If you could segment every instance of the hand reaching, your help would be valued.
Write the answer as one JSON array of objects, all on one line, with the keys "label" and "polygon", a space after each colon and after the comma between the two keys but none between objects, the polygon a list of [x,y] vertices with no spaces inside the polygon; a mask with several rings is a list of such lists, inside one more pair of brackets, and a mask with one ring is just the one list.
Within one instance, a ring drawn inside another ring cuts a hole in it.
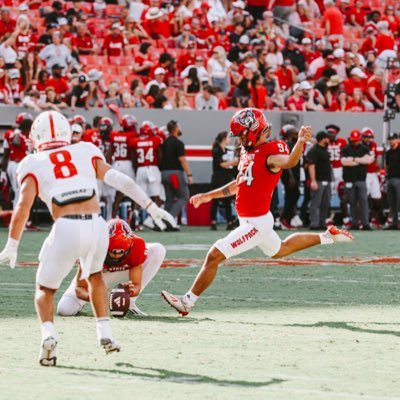
[{"label": "hand reaching", "polygon": [[299,132],[298,137],[298,141],[305,143],[311,139],[312,137],[312,127],[310,126],[302,126]]},{"label": "hand reaching", "polygon": [[190,198],[190,203],[196,208],[198,208],[201,204],[209,202],[211,199],[211,197],[210,196],[206,194],[201,193],[195,195]]}]

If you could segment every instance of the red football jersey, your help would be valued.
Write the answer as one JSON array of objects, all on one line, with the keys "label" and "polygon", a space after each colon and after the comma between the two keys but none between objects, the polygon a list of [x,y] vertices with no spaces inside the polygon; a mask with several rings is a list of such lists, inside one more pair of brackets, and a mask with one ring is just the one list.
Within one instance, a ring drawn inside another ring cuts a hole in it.
[{"label": "red football jersey", "polygon": [[374,140],[369,146],[370,151],[370,155],[374,157],[374,161],[371,163],[367,165],[367,172],[370,173],[376,173],[378,170],[377,162],[378,156],[377,144]]},{"label": "red football jersey", "polygon": [[162,140],[160,136],[143,137],[139,137],[133,141],[132,146],[134,149],[136,156],[136,161],[137,167],[150,166],[158,166],[159,162],[159,148],[162,144]]},{"label": "red football jersey", "polygon": [[267,166],[267,160],[270,155],[283,154],[289,154],[289,149],[285,141],[275,140],[262,145],[249,152],[242,149],[240,157],[239,172],[237,179],[236,208],[237,212],[240,217],[255,217],[264,215],[269,212],[273,193],[279,181],[282,171],[275,173],[271,172]]},{"label": "red football jersey", "polygon": [[28,137],[21,133],[19,133],[19,144],[14,144],[13,142],[17,135],[14,130],[9,130],[4,133],[5,148],[10,148],[10,155],[9,160],[12,161],[19,162],[23,160],[30,152],[32,148],[32,142]]},{"label": "red football jersey", "polygon": [[113,146],[113,157],[115,161],[124,161],[130,159],[129,154],[130,146],[132,142],[132,139],[136,136],[135,132],[121,132],[113,131],[110,136],[110,140]]},{"label": "red football jersey", "polygon": [[330,159],[332,168],[337,168],[342,167],[341,158],[341,149],[347,145],[346,139],[340,137],[330,141],[330,143],[328,147],[328,150],[330,154]]},{"label": "red football jersey", "polygon": [[123,258],[119,264],[115,265],[107,265],[105,262],[103,265],[103,270],[110,272],[128,270],[132,268],[142,264],[145,260],[147,256],[148,252],[145,241],[141,238],[135,235],[134,235],[132,239],[133,240],[133,244],[127,256]]}]

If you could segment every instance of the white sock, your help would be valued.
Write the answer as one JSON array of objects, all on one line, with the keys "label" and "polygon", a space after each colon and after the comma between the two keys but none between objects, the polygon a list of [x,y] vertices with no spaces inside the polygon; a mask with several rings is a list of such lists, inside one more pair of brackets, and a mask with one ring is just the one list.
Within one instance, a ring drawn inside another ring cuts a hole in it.
[{"label": "white sock", "polygon": [[333,239],[326,236],[325,233],[320,233],[319,235],[321,243],[321,245],[334,244],[334,240]]},{"label": "white sock", "polygon": [[188,300],[189,304],[193,306],[198,298],[200,296],[197,296],[190,291],[188,291],[185,295],[186,299]]},{"label": "white sock", "polygon": [[135,305],[136,301],[138,297],[138,296],[134,297],[130,297],[130,307],[132,307],[132,305]]},{"label": "white sock", "polygon": [[104,317],[96,319],[96,328],[98,340],[105,338],[113,340],[113,337],[110,322],[109,317]]},{"label": "white sock", "polygon": [[53,322],[49,321],[48,321],[41,323],[41,328],[42,340],[44,340],[48,338],[48,337],[52,337],[55,339],[57,339],[57,335],[55,330]]}]

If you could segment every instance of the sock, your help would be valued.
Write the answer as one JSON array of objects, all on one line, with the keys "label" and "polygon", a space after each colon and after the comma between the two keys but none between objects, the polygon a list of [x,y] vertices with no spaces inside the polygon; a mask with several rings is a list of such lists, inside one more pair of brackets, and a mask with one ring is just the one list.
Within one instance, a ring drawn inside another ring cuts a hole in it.
[{"label": "sock", "polygon": [[319,235],[321,243],[321,245],[334,244],[334,240],[333,239],[326,236],[325,233],[320,233]]},{"label": "sock", "polygon": [[110,321],[108,317],[102,317],[96,319],[96,328],[98,340],[105,338],[113,340],[112,329],[111,331]]},{"label": "sock", "polygon": [[185,295],[185,296],[188,301],[189,305],[194,305],[199,296],[197,296],[190,291],[188,291]]},{"label": "sock", "polygon": [[135,304],[138,297],[138,296],[134,297],[130,297],[130,307]]},{"label": "sock", "polygon": [[41,328],[42,340],[44,340],[48,338],[48,337],[52,337],[55,339],[57,339],[57,335],[55,330],[53,322],[49,321],[48,321],[41,323]]}]

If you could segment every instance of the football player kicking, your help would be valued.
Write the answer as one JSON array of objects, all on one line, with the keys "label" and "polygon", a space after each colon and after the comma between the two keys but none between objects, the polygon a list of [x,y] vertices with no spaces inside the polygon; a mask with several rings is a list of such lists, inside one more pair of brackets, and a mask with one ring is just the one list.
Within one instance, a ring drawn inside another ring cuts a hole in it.
[{"label": "football player kicking", "polygon": [[283,169],[293,168],[298,162],[302,154],[304,145],[312,136],[312,131],[310,127],[302,127],[299,133],[297,142],[290,154],[285,142],[277,140],[267,141],[271,131],[270,125],[261,111],[254,108],[247,108],[236,113],[233,117],[230,124],[231,135],[238,138],[242,147],[237,179],[221,188],[206,193],[193,196],[190,201],[196,208],[212,199],[231,196],[236,194],[236,208],[241,225],[224,238],[217,241],[209,251],[203,265],[190,290],[184,296],[175,296],[165,291],[161,291],[163,298],[182,315],[187,315],[194,305],[197,299],[212,283],[216,275],[219,264],[227,259],[240,254],[257,246],[268,256],[275,258],[283,257],[303,249],[320,244],[334,244],[338,242],[350,242],[354,239],[347,231],[338,229],[333,226],[329,227],[325,233],[295,233],[282,241],[273,229],[274,225],[274,220],[270,210],[271,198],[280,178]]},{"label": "football player kicking", "polygon": [[[134,234],[128,224],[124,221],[120,219],[113,219],[108,222],[109,234],[109,243],[107,255],[103,265],[103,274],[105,282],[109,290],[113,289],[117,284],[121,284],[130,292],[130,305],[129,310],[136,315],[146,315],[136,306],[136,301],[139,295],[155,276],[164,260],[166,252],[164,246],[159,243],[152,243],[146,244],[144,240]],[[78,314],[89,300],[89,294],[87,281],[80,279],[82,272],[80,266],[76,275],[68,288],[60,300],[57,307],[57,314],[61,316],[72,316]]]},{"label": "football player kicking", "polygon": [[100,209],[97,197],[97,178],[125,194],[146,209],[163,230],[166,226],[162,220],[174,221],[171,215],[156,206],[131,178],[113,169],[107,164],[101,151],[93,144],[82,142],[71,145],[71,128],[67,119],[56,111],[48,111],[40,114],[32,124],[31,135],[36,153],[26,156],[19,165],[17,171],[17,176],[20,187],[20,196],[12,217],[6,246],[0,254],[0,264],[8,263],[13,269],[15,266],[18,246],[32,205],[37,195],[45,202],[55,222],[49,235],[43,245],[39,255],[39,266],[36,277],[35,307],[41,324],[42,339],[39,360],[41,365],[52,366],[56,364],[57,335],[53,323],[54,296],[61,283],[71,270],[76,260],[80,259],[81,271],[81,279],[88,279],[88,289],[96,320],[98,340],[107,353],[120,350],[119,344],[114,340],[109,322],[107,288],[104,282],[102,271],[109,240],[107,223],[99,215]]}]

